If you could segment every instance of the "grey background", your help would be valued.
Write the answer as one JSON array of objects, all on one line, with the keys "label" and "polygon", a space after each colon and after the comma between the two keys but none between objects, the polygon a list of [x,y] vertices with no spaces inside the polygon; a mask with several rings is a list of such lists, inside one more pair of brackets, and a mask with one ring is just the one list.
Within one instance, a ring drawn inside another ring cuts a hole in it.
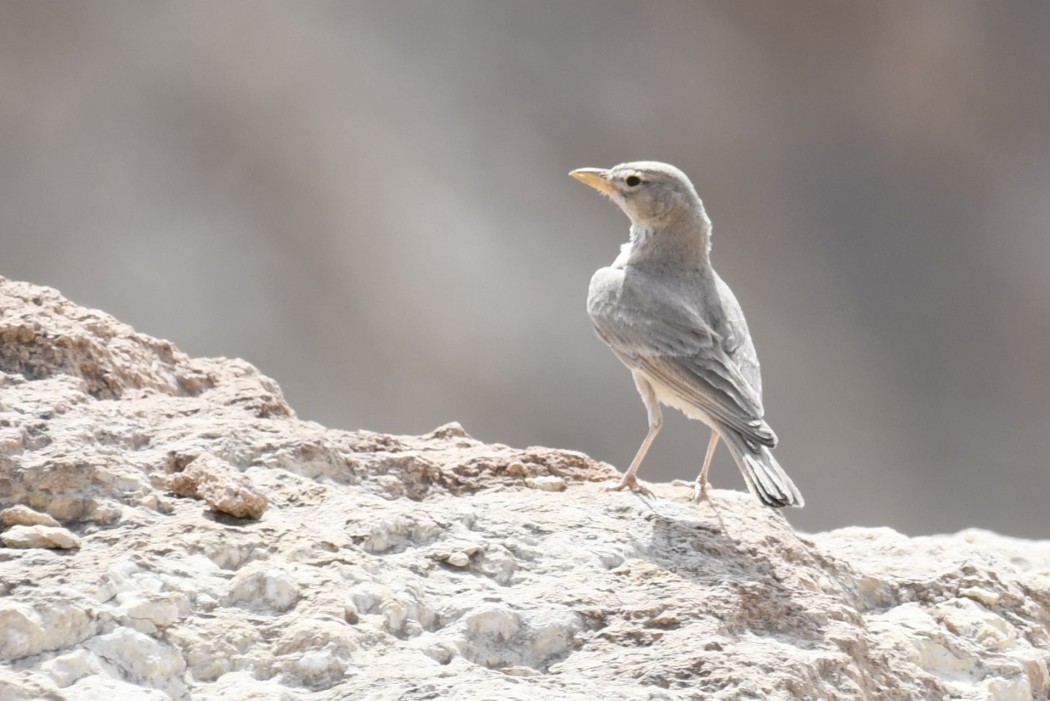
[{"label": "grey background", "polygon": [[[644,158],[671,161],[691,175],[715,223],[714,262],[744,305],[763,364],[768,419],[782,438],[778,456],[807,496],[807,508],[787,514],[802,529],[885,524],[914,534],[980,526],[1014,534],[1047,537],[1050,429],[1050,4],[1035,2],[517,2],[24,2],[0,1],[0,275],[53,286],[196,355],[241,356],[278,380],[301,416],[341,428],[418,434],[453,419],[483,440],[577,449],[624,467],[645,433],[645,414],[626,372],[593,335],[583,305],[590,274],[614,258],[628,223],[615,207],[566,175],[570,169]],[[707,428],[673,415],[641,470],[647,479],[693,478],[707,442]],[[716,486],[743,488],[727,453],[719,451],[712,475]]]}]

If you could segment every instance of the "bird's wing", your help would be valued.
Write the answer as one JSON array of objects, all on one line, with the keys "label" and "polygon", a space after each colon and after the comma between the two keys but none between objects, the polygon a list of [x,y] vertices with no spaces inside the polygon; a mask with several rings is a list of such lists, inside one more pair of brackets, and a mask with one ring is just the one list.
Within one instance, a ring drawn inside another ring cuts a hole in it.
[{"label": "bird's wing", "polygon": [[592,295],[589,312],[597,334],[628,367],[641,370],[686,402],[697,407],[718,421],[737,430],[748,442],[772,447],[776,441],[775,435],[762,419],[763,413],[761,398],[723,347],[721,338],[696,311],[684,306],[662,302],[659,294],[621,294],[622,290],[596,290],[592,281]]},{"label": "bird's wing", "polygon": [[759,362],[750,335],[747,324],[739,304],[733,292],[717,273],[712,271],[715,280],[720,312],[719,319],[715,326],[716,330],[724,337],[722,345],[759,397],[762,395],[762,385]]}]

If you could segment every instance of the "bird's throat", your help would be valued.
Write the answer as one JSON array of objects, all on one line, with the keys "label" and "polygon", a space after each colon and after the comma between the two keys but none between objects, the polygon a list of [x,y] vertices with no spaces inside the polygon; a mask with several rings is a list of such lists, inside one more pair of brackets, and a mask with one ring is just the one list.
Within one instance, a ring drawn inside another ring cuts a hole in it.
[{"label": "bird's throat", "polygon": [[630,231],[629,241],[632,249],[638,247],[647,245],[654,233],[653,229],[637,224],[632,224]]},{"label": "bird's throat", "polygon": [[699,264],[706,264],[709,258],[710,246],[709,227],[701,226],[690,226],[676,232],[672,226],[665,230],[659,230],[638,224],[632,224],[628,243],[623,246],[618,261],[635,265],[654,265],[664,268],[685,267],[692,268]]}]

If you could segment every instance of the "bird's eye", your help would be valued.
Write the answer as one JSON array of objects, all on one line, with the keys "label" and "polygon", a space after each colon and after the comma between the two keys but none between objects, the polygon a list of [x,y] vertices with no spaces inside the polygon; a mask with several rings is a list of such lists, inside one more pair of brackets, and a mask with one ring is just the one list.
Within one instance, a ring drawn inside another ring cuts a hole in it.
[{"label": "bird's eye", "polygon": [[629,187],[635,187],[641,184],[642,180],[638,176],[634,175],[629,175],[625,180],[626,185]]}]

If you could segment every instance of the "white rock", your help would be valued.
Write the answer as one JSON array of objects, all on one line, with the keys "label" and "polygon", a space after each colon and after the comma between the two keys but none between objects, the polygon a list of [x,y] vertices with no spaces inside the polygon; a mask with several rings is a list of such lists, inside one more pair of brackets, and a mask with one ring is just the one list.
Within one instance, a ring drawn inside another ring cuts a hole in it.
[{"label": "white rock", "polygon": [[58,521],[48,514],[36,511],[22,504],[19,504],[0,511],[0,526],[6,528],[17,525],[24,525],[28,526],[37,525],[60,527],[61,525]]},{"label": "white rock", "polygon": [[464,655],[475,663],[492,668],[499,668],[518,664],[523,656],[517,641],[511,642],[523,628],[520,616],[506,606],[490,605],[474,610],[463,619],[466,625]]},{"label": "white rock", "polygon": [[461,551],[458,551],[449,555],[446,561],[448,564],[454,567],[465,567],[470,564],[470,556]]},{"label": "white rock", "polygon": [[328,689],[344,677],[349,665],[349,660],[341,656],[333,649],[310,650],[290,661],[282,667],[282,671],[296,682],[315,689]]},{"label": "white rock", "polygon": [[40,669],[60,687],[66,687],[87,676],[102,673],[103,669],[96,655],[82,648],[77,648],[69,652],[52,658],[40,664]]},{"label": "white rock", "polygon": [[183,699],[187,692],[182,676],[186,668],[185,661],[177,648],[127,627],[119,627],[112,632],[94,637],[84,643],[84,647],[99,657],[102,661],[118,670],[124,680],[136,685],[161,691],[175,699]]},{"label": "white rock", "polygon": [[185,611],[188,607],[185,601],[185,596],[180,593],[155,594],[150,592],[132,591],[117,595],[118,606],[116,615],[121,623],[143,633],[150,635],[175,623],[180,617],[180,608]]},{"label": "white rock", "polygon": [[205,619],[197,619],[192,626],[183,624],[172,627],[165,632],[165,639],[180,650],[186,663],[188,678],[192,680],[195,688],[207,688],[209,683],[235,670],[249,668],[264,677],[272,674],[273,659],[272,648],[263,641],[257,616],[253,615],[253,620],[220,614],[210,615]]},{"label": "white rock", "polygon": [[229,605],[240,605],[257,610],[285,611],[296,605],[300,595],[300,589],[294,578],[285,569],[265,563],[253,563],[240,570],[232,581],[227,601]]},{"label": "white rock", "polygon": [[987,691],[987,697],[992,701],[1030,701],[1035,698],[1030,684],[1027,678],[1018,678],[1013,680],[995,679],[986,680],[983,685]]},{"label": "white rock", "polygon": [[87,638],[95,632],[97,624],[84,602],[73,600],[56,593],[51,595],[22,601],[9,597],[0,600],[0,659],[12,660],[31,656],[45,651],[59,649],[73,645]]},{"label": "white rock", "polygon": [[613,569],[620,566],[625,560],[624,556],[617,552],[606,550],[601,550],[595,553],[596,556],[604,568],[609,569]]},{"label": "white rock", "polygon": [[485,606],[476,610],[466,617],[467,631],[469,635],[475,638],[489,638],[497,642],[505,642],[517,634],[521,628],[521,618],[517,613],[504,606]]},{"label": "white rock", "polygon": [[959,595],[978,601],[988,607],[994,607],[999,603],[1001,596],[997,593],[986,588],[976,587],[966,587],[959,590]]},{"label": "white rock", "polygon": [[63,698],[70,701],[173,701],[172,696],[158,689],[146,688],[122,680],[104,676],[89,676],[80,680],[64,691]]},{"label": "white rock", "polygon": [[73,549],[81,547],[80,539],[73,533],[67,529],[59,526],[33,525],[16,525],[0,533],[0,540],[6,547],[15,548]]},{"label": "white rock", "polygon": [[[139,591],[143,589],[142,582],[145,569],[132,558],[126,556],[119,559],[108,567],[106,571],[106,579],[112,586],[114,593],[130,591]],[[150,587],[149,590],[159,592],[159,588]]]},{"label": "white rock", "polygon": [[448,641],[438,640],[426,640],[420,642],[417,649],[440,665],[448,665],[452,659],[459,654],[458,648],[452,643]]},{"label": "white rock", "polygon": [[300,690],[294,691],[281,684],[279,678],[264,680],[256,679],[249,671],[235,671],[222,676],[206,687],[198,694],[194,694],[193,701],[298,701],[306,696]]},{"label": "white rock", "polygon": [[581,630],[580,622],[576,620],[576,616],[562,608],[551,608],[528,616],[527,642],[525,648],[528,654],[525,660],[534,666],[540,666],[552,658],[562,655],[572,647],[576,632]]},{"label": "white rock", "polygon": [[525,482],[526,486],[530,488],[544,491],[557,492],[564,491],[567,485],[564,479],[559,476],[553,475],[543,475],[534,477],[526,477]]}]

